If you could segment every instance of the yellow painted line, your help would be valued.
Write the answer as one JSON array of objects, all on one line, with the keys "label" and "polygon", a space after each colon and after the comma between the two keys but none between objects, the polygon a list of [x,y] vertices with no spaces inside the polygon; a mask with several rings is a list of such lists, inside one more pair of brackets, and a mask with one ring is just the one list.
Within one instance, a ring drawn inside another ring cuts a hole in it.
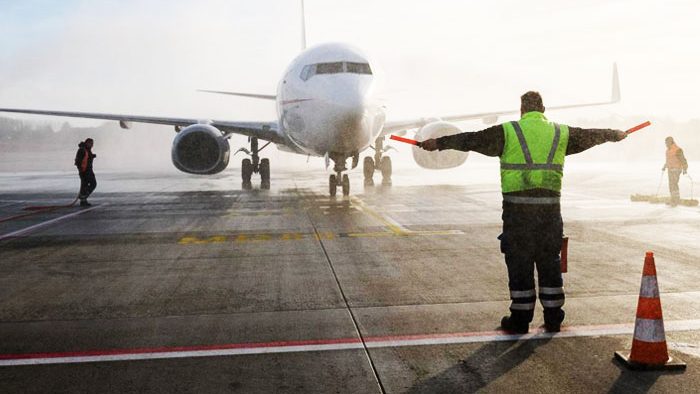
[{"label": "yellow painted line", "polygon": [[218,235],[201,237],[193,236],[184,236],[178,240],[178,244],[183,245],[195,245],[225,243],[243,243],[273,241],[299,241],[312,239],[319,240],[332,240],[344,238],[376,238],[418,236],[433,236],[460,235],[465,234],[459,230],[438,230],[436,231],[416,231],[397,233],[389,231],[375,232],[341,233],[335,233],[326,231],[317,233],[298,233],[300,232],[282,233],[235,234],[229,235]]},{"label": "yellow painted line", "polygon": [[374,232],[370,233],[348,233],[347,236],[353,238],[362,238],[381,237],[391,237],[396,236],[396,234],[392,232]]},{"label": "yellow painted line", "polygon": [[383,224],[392,232],[396,235],[408,235],[413,232],[407,229],[392,219],[391,219],[384,215],[382,215],[371,209],[362,201],[358,198],[353,196],[351,200],[360,210],[377,220]]}]

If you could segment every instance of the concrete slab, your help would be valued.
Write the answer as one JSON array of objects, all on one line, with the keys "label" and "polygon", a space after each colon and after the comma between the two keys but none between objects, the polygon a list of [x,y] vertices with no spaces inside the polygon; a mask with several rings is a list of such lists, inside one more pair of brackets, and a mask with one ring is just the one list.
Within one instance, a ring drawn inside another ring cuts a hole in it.
[{"label": "concrete slab", "polygon": [[[497,180],[479,173],[455,184],[453,174],[415,177],[415,170],[396,169],[393,187],[362,188],[355,175],[350,199],[325,197],[325,180],[304,171],[274,172],[271,190],[239,191],[239,175],[232,169],[209,179],[166,173],[98,173],[97,209],[56,222],[49,221],[81,210],[75,207],[0,221],[0,235],[31,228],[21,236],[0,241],[0,359],[42,359],[45,365],[0,367],[0,392],[222,392],[514,392],[526,388],[533,392],[603,392],[690,391],[699,386],[700,338],[695,326],[700,315],[700,269],[696,266],[700,251],[692,241],[700,209],[638,205],[626,199],[638,178],[625,182],[583,166],[573,169],[564,197],[565,229],[570,238],[569,271],[565,278],[568,336],[513,338],[494,331],[508,307],[506,272],[497,238],[501,228]],[[665,319],[676,328],[668,331],[669,348],[688,362],[688,371],[679,375],[628,372],[612,362],[612,352],[630,347],[644,251],[655,250]],[[57,204],[72,199],[73,173],[1,174],[0,219],[22,214],[25,205]],[[95,355],[91,362],[51,363],[59,357],[80,357]],[[235,349],[226,355],[206,354],[206,349]],[[108,361],[110,353],[133,356],[123,361]],[[467,338],[440,345],[443,336]],[[533,329],[543,322],[538,308]],[[470,171],[493,169],[477,165]],[[419,347],[410,338],[423,338]],[[137,359],[150,351],[152,358]]]}]

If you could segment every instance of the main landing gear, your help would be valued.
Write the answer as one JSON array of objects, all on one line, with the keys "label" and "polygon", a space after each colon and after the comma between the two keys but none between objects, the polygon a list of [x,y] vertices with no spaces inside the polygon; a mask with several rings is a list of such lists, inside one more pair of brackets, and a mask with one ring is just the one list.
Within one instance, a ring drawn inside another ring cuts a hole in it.
[{"label": "main landing gear", "polygon": [[392,184],[391,175],[392,177],[392,164],[390,156],[383,156],[384,153],[393,148],[389,146],[384,147],[384,137],[378,137],[375,142],[374,148],[375,152],[374,157],[366,156],[363,162],[364,186],[374,186],[373,173],[378,170],[382,173],[382,185],[388,186]]},{"label": "main landing gear", "polygon": [[242,189],[247,190],[253,189],[251,179],[253,173],[259,173],[261,178],[261,183],[260,188],[266,190],[270,189],[270,163],[268,158],[259,159],[259,152],[261,151],[271,143],[269,142],[262,146],[262,148],[258,148],[258,140],[255,136],[249,138],[251,148],[249,150],[245,148],[240,148],[234,155],[239,152],[243,152],[252,157],[248,158],[242,160],[241,172],[242,176]]}]

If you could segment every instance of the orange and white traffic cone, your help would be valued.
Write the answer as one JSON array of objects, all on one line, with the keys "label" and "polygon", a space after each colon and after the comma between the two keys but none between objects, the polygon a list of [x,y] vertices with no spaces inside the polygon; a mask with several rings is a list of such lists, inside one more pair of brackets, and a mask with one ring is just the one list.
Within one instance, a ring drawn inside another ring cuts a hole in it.
[{"label": "orange and white traffic cone", "polygon": [[653,252],[646,252],[635,324],[635,327],[631,352],[615,352],[615,357],[631,369],[656,370],[685,369],[686,364],[669,356],[665,336],[664,326]]}]

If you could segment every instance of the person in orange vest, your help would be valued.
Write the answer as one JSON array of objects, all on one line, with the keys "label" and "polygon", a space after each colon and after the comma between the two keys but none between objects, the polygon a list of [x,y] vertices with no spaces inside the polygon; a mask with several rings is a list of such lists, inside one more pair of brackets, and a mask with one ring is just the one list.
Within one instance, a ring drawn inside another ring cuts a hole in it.
[{"label": "person in orange vest", "polygon": [[671,195],[670,204],[672,206],[676,206],[680,201],[679,185],[678,184],[681,173],[686,174],[687,172],[688,164],[682,150],[675,142],[673,138],[670,136],[665,139],[665,143],[667,148],[666,153],[666,161],[662,171],[668,169],[669,190]]},{"label": "person in orange vest", "polygon": [[88,206],[92,205],[86,200],[96,188],[96,179],[93,170],[93,160],[97,156],[91,152],[94,142],[92,138],[88,138],[83,142],[79,142],[79,148],[76,154],[75,160],[75,164],[78,169],[81,182],[79,197],[81,206]]}]

